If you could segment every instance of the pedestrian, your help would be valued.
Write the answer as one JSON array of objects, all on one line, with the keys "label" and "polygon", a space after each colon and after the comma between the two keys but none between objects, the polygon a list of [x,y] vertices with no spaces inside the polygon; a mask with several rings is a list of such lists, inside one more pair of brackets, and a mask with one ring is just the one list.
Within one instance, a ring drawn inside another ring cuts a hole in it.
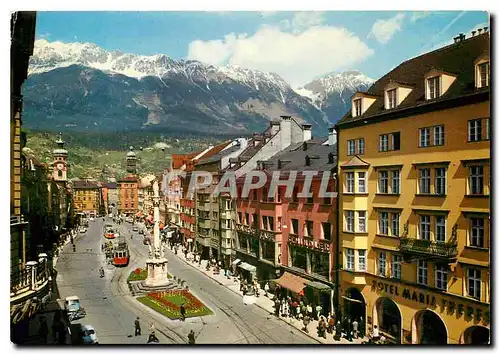
[{"label": "pedestrian", "polygon": [[264,286],[265,296],[268,297],[268,294],[270,289],[269,282],[266,282]]},{"label": "pedestrian", "polygon": [[332,312],[329,316],[328,321],[328,330],[327,328],[328,333],[332,334],[335,326],[335,320],[333,315]]},{"label": "pedestrian", "polygon": [[316,318],[319,319],[320,317],[321,315],[322,317],[322,307],[318,304],[316,307]]},{"label": "pedestrian", "polygon": [[313,311],[313,306],[312,308],[311,304],[307,304],[306,308],[307,314],[311,317],[312,317]]},{"label": "pedestrian", "polygon": [[48,325],[47,325],[45,316],[41,316],[40,319],[39,334],[43,342],[43,344],[47,344],[48,338]]},{"label": "pedestrian", "polygon": [[365,325],[363,317],[360,317],[359,324],[359,329],[358,334],[359,338],[364,338],[366,333],[365,330]]},{"label": "pedestrian", "polygon": [[188,335],[188,344],[193,345],[195,344],[195,334],[193,330],[191,329],[190,333]]},{"label": "pedestrian", "polygon": [[307,314],[306,314],[303,319],[304,328],[302,329],[307,333],[308,333],[308,329],[307,327],[310,322],[310,316]]},{"label": "pedestrian", "polygon": [[180,309],[180,313],[182,317],[182,321],[185,321],[186,315],[186,311],[184,305],[185,304],[181,304]]},{"label": "pedestrian", "polygon": [[340,321],[337,321],[337,323],[335,327],[335,333],[333,339],[336,341],[340,341],[342,334],[342,327]]},{"label": "pedestrian", "polygon": [[318,336],[323,338],[326,339],[326,322],[323,316],[321,316],[319,321],[317,329],[318,331]]},{"label": "pedestrian", "polygon": [[351,342],[352,342],[353,336],[352,326],[350,318],[347,319],[346,334],[346,339]]},{"label": "pedestrian", "polygon": [[139,319],[139,317],[137,317],[134,322],[135,332],[135,336],[140,336],[141,334],[141,329]]},{"label": "pedestrian", "polygon": [[359,324],[355,318],[353,322],[352,321],[353,335],[356,340],[358,337],[358,326]]},{"label": "pedestrian", "polygon": [[147,344],[148,343],[152,342],[156,342],[158,343],[159,341],[155,334],[155,327],[153,323],[150,323],[149,332],[149,336]]},{"label": "pedestrian", "polygon": [[185,259],[187,259],[187,257],[188,251],[186,247],[184,250]]},{"label": "pedestrian", "polygon": [[275,312],[275,316],[278,317],[279,317],[280,306],[280,302],[276,297],[274,300]]}]

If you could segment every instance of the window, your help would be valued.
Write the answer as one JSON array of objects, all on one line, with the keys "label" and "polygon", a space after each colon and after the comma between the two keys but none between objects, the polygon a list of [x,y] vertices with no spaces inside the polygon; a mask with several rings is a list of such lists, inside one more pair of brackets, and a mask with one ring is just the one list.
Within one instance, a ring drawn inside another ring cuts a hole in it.
[{"label": "window", "polygon": [[354,193],[354,172],[347,172],[346,175],[346,192],[349,193]]},{"label": "window", "polygon": [[354,212],[352,211],[345,211],[346,224],[345,229],[346,231],[350,232],[354,232]]},{"label": "window", "polygon": [[436,264],[435,267],[435,287],[442,290],[447,290],[447,282],[448,270],[446,265]]},{"label": "window", "polygon": [[366,193],[366,172],[358,172],[358,192],[361,193]]},{"label": "window", "polygon": [[392,170],[391,173],[391,193],[394,194],[400,194],[400,171],[398,170]]},{"label": "window", "polygon": [[379,212],[379,234],[384,235],[388,235],[388,212]]},{"label": "window", "polygon": [[358,149],[358,154],[363,155],[365,150],[365,142],[363,138],[361,138],[357,140],[358,146],[357,145]]},{"label": "window", "polygon": [[479,84],[479,88],[481,88],[489,86],[489,62],[485,62],[478,65],[478,74],[479,78],[478,82]]},{"label": "window", "polygon": [[292,225],[291,223],[292,231],[290,231],[294,234],[298,234],[298,230],[299,226],[298,226],[299,224],[298,219],[291,219],[291,221]]},{"label": "window", "polygon": [[354,270],[354,250],[350,248],[346,248],[346,269],[349,270]]},{"label": "window", "polygon": [[247,213],[245,213],[245,225],[250,225],[250,215]]},{"label": "window", "polygon": [[477,247],[484,247],[484,219],[482,218],[471,218],[470,221],[470,246]]},{"label": "window", "polygon": [[388,146],[389,136],[387,135],[380,135],[379,138],[379,151],[388,151]]},{"label": "window", "polygon": [[474,298],[479,299],[480,299],[481,287],[481,271],[477,269],[472,268],[468,268],[467,273],[467,295]]},{"label": "window", "polygon": [[392,255],[391,264],[391,278],[400,279],[401,279],[401,269],[402,257],[399,255]]},{"label": "window", "polygon": [[441,195],[445,195],[446,193],[446,168],[442,167],[440,168],[436,168],[435,171],[435,194]]},{"label": "window", "polygon": [[427,79],[429,94],[429,99],[434,99],[439,97],[440,95],[440,83],[439,76],[435,76],[437,77],[432,77],[428,79]]},{"label": "window", "polygon": [[485,125],[486,135],[485,139],[488,140],[490,139],[490,119],[486,118],[488,119],[485,119]]},{"label": "window", "polygon": [[439,125],[441,126],[434,126],[434,144],[435,146],[439,146],[444,145],[444,125]]},{"label": "window", "polygon": [[468,140],[469,142],[473,142],[482,140],[482,134],[481,119],[473,119],[475,120],[470,120],[468,123]]},{"label": "window", "polygon": [[366,232],[366,211],[358,211],[358,231],[361,232]]},{"label": "window", "polygon": [[435,241],[440,242],[445,242],[446,236],[446,220],[445,216],[440,215],[435,217]]},{"label": "window", "polygon": [[380,252],[379,251],[378,256],[377,275],[385,277],[386,275],[386,253],[384,252]]},{"label": "window", "polygon": [[427,128],[422,128],[419,130],[420,138],[420,147],[426,147],[430,146],[430,136],[431,128]]},{"label": "window", "polygon": [[419,233],[419,239],[422,240],[430,240],[430,216],[428,215],[422,215],[420,216]]},{"label": "window", "polygon": [[304,229],[304,236],[311,237],[313,236],[313,221],[306,220],[305,222]]},{"label": "window", "polygon": [[483,195],[483,185],[484,181],[483,166],[471,166],[469,170],[470,170],[470,194],[475,195]]},{"label": "window", "polygon": [[391,236],[399,237],[399,233],[400,225],[399,220],[400,214],[398,213],[391,213]]},{"label": "window", "polygon": [[331,224],[329,223],[322,223],[322,225],[323,239],[327,240],[331,240]]},{"label": "window", "polygon": [[358,250],[358,271],[366,271],[366,250]]},{"label": "window", "polygon": [[389,151],[400,150],[400,132],[393,132],[395,133],[384,134],[379,136],[379,151],[382,152]]},{"label": "window", "polygon": [[397,106],[396,93],[396,89],[392,89],[387,91],[388,109],[394,108]]},{"label": "window", "polygon": [[348,150],[347,154],[350,155],[354,155],[355,153],[355,140],[348,140]]},{"label": "window", "polygon": [[354,107],[355,117],[361,115],[362,109],[361,102],[362,104],[361,99],[356,99],[352,102],[354,103]]},{"label": "window", "polygon": [[419,169],[419,193],[422,194],[429,194],[430,192],[430,169],[428,168],[421,168],[423,169]]},{"label": "window", "polygon": [[378,182],[379,189],[379,193],[388,193],[388,171],[380,171],[379,174],[379,184]]},{"label": "window", "polygon": [[427,261],[423,260],[418,260],[417,273],[417,282],[418,284],[427,285],[428,271],[427,265]]}]

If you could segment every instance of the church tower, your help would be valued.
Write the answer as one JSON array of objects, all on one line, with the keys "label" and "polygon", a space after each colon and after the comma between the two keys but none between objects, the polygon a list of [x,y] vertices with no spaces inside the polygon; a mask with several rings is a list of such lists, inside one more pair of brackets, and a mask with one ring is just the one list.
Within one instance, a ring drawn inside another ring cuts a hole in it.
[{"label": "church tower", "polygon": [[53,166],[53,180],[56,182],[67,182],[67,163],[68,151],[64,147],[64,142],[62,139],[62,133],[59,133],[58,138],[56,142],[57,144],[57,148],[53,150],[53,155],[54,159]]},{"label": "church tower", "polygon": [[135,153],[133,150],[133,146],[130,146],[130,151],[127,153],[126,162],[127,163],[126,170],[128,173],[133,174],[135,175],[137,172],[137,158]]}]

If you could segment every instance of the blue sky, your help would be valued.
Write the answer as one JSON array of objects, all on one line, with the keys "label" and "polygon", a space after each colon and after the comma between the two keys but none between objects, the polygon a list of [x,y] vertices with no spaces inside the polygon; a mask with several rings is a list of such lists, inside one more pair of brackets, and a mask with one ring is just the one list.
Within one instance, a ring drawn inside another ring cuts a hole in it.
[{"label": "blue sky", "polygon": [[107,50],[115,50],[143,55],[166,54],[176,59],[190,58],[218,65],[229,64],[278,73],[294,86],[306,83],[315,77],[331,72],[356,69],[375,79],[384,74],[405,60],[445,44],[460,32],[470,35],[470,31],[480,25],[489,25],[488,13],[451,11],[429,12],[337,12],[326,12],[93,12],[38,12],[37,23],[37,38],[44,38],[49,41],[76,42],[92,42]]}]

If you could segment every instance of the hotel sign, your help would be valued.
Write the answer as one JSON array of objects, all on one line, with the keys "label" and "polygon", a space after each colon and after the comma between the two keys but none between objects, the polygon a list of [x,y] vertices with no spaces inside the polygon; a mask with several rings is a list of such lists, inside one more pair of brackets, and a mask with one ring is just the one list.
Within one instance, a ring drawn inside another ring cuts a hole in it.
[{"label": "hotel sign", "polygon": [[486,323],[490,323],[490,311],[483,308],[471,306],[437,297],[432,293],[425,291],[418,291],[408,288],[392,284],[390,284],[373,280],[371,287],[372,291],[384,292],[407,300],[411,300],[415,302],[430,306],[435,306],[439,303],[442,310],[447,310],[447,314],[451,315],[455,313],[459,316],[463,314],[468,318],[473,318],[478,321],[482,320]]}]

